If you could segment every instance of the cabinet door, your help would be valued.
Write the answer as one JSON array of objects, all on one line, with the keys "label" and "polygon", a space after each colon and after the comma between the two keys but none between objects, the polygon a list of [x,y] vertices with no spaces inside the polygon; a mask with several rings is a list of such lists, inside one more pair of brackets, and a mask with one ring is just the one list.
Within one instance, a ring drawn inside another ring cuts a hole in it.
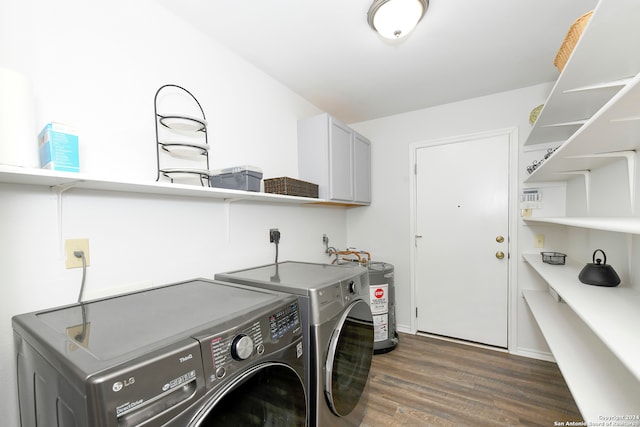
[{"label": "cabinet door", "polygon": [[361,135],[354,133],[353,135],[354,153],[354,173],[355,195],[354,201],[362,203],[371,203],[371,151],[370,142]]},{"label": "cabinet door", "polygon": [[348,127],[337,121],[332,119],[330,123],[329,154],[329,198],[335,200],[354,201],[353,178],[353,167],[352,130]]}]

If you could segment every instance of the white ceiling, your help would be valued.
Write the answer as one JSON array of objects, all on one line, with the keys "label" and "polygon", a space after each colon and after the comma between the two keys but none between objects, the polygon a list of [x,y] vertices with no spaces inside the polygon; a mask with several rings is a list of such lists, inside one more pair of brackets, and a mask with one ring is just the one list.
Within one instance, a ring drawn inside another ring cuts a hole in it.
[{"label": "white ceiling", "polygon": [[373,0],[156,0],[320,108],[348,123],[353,123],[556,80],[559,73],[553,65],[553,59],[569,27],[576,18],[595,7],[597,0],[431,0],[427,13],[414,32],[398,42],[385,41],[368,27],[366,14]]}]

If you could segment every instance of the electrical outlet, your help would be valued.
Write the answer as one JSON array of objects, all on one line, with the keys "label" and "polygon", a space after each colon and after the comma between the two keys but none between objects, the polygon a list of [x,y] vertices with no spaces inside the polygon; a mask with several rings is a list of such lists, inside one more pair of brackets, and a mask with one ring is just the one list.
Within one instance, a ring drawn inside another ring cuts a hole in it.
[{"label": "electrical outlet", "polygon": [[539,235],[535,235],[534,240],[534,247],[537,248],[544,248],[545,236],[541,234],[537,234]]},{"label": "electrical outlet", "polygon": [[87,268],[90,264],[89,245],[89,239],[69,239],[65,241],[65,247],[66,265],[65,263],[67,269],[77,268],[81,268],[83,266],[82,259],[75,256],[74,252],[80,250],[84,252],[85,261]]},{"label": "electrical outlet", "polygon": [[269,230],[270,243],[278,243],[280,238],[279,228],[273,228]]},{"label": "electrical outlet", "polygon": [[[88,347],[91,324],[92,323],[88,322],[87,323],[69,327],[66,328],[67,335],[79,344],[84,347]],[[76,344],[71,344],[71,349],[73,350],[77,349]]]}]

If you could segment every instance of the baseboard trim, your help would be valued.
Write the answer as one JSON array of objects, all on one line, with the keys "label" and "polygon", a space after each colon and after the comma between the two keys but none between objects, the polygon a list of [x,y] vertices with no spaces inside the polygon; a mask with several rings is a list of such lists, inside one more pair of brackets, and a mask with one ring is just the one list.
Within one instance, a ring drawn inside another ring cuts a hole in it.
[{"label": "baseboard trim", "polygon": [[428,333],[419,331],[417,331],[415,335],[427,337],[460,344],[491,350],[504,353],[508,353],[508,350],[504,348],[492,346],[470,341],[443,336]]},{"label": "baseboard trim", "polygon": [[409,328],[398,325],[397,328],[397,332],[413,335],[423,336],[446,341],[497,351],[524,357],[546,361],[556,363],[555,359],[551,353],[539,351],[534,349],[522,348],[517,348],[513,351],[506,349],[458,339],[428,333],[419,331],[414,331]]},{"label": "baseboard trim", "polygon": [[552,354],[547,352],[542,352],[530,349],[519,348],[514,352],[512,354],[524,357],[536,359],[551,362],[556,363],[556,361]]}]

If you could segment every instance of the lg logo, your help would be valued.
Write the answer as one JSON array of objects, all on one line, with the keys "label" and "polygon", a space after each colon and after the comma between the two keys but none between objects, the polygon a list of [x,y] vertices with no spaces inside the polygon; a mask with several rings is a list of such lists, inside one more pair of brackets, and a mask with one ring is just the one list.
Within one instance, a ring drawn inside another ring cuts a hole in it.
[{"label": "lg logo", "polygon": [[121,382],[121,381],[116,382],[112,385],[112,389],[114,392],[118,392],[123,389],[123,388],[131,385],[135,383],[135,379],[134,377],[130,377],[130,378],[126,380]]}]

